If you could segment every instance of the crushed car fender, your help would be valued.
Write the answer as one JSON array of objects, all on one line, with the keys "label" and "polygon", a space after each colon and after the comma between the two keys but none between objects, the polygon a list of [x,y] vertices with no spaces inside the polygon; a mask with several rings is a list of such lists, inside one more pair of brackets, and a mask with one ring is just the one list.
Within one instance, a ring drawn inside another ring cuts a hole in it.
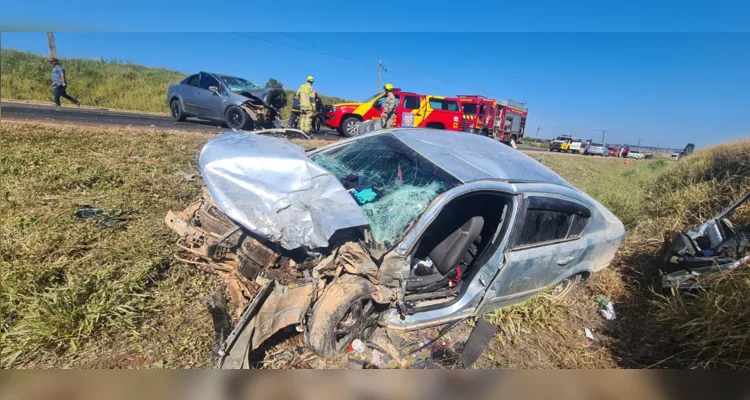
[{"label": "crushed car fender", "polygon": [[[313,291],[316,286],[312,283],[293,288],[288,288],[273,282],[271,292],[265,300],[259,297],[257,302],[253,302],[248,306],[235,329],[230,336],[234,343],[226,343],[221,347],[227,347],[223,354],[219,354],[224,358],[218,362],[221,369],[245,369],[250,367],[248,358],[249,354],[274,334],[285,327],[301,323],[312,302]],[[241,323],[249,318],[245,326]]]}]

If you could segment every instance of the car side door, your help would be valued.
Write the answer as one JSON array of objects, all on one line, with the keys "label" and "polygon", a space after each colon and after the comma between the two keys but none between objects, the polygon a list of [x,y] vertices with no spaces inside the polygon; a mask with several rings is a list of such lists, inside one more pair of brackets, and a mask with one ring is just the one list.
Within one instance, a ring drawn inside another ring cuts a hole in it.
[{"label": "car side door", "polygon": [[196,92],[199,86],[200,80],[200,74],[195,74],[186,79],[182,85],[180,85],[180,95],[182,99],[183,104],[182,104],[185,111],[193,114],[197,113],[197,109],[195,104],[196,96]]},{"label": "car side door", "polygon": [[224,110],[222,97],[220,94],[223,89],[218,79],[209,74],[201,73],[199,86],[196,92],[196,105],[199,115],[205,118],[218,119],[223,119]]},{"label": "car side door", "polygon": [[504,256],[504,264],[492,283],[483,307],[487,311],[492,309],[491,304],[516,297],[534,294],[553,284],[584,271],[584,262],[588,246],[582,235],[592,215],[590,210],[584,205],[562,196],[551,194],[534,194],[525,195],[514,224]]}]

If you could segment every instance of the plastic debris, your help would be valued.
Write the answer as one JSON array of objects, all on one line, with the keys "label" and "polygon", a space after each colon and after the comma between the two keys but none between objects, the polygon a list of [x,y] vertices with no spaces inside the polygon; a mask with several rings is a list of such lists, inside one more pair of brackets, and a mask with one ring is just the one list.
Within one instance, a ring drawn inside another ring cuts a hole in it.
[{"label": "plastic debris", "polygon": [[358,192],[355,190],[353,191],[353,195],[358,202],[363,205],[372,201],[376,199],[377,195],[371,188],[367,188],[362,190]]},{"label": "plastic debris", "polygon": [[90,206],[81,206],[74,214],[75,218],[83,219],[90,218],[104,213],[104,211]]},{"label": "plastic debris", "polygon": [[112,227],[116,227],[122,225],[128,220],[115,218],[110,218],[96,225],[96,228],[100,229],[104,229]]},{"label": "plastic debris", "polygon": [[584,328],[584,333],[585,337],[593,341],[594,339],[595,341],[593,334],[589,328]]},{"label": "plastic debris", "polygon": [[596,297],[595,301],[599,308],[601,315],[607,320],[616,320],[616,314],[613,305],[611,301],[608,297],[600,295]]},{"label": "plastic debris", "polygon": [[365,352],[366,348],[365,344],[359,339],[354,339],[354,340],[349,346],[349,350],[358,353],[362,354],[361,353]]}]

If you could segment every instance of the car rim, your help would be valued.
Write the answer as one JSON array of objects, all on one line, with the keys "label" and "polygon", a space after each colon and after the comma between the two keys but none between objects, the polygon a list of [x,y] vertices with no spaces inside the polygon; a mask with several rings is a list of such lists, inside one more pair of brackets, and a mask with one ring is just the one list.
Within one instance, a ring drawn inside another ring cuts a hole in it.
[{"label": "car rim", "polygon": [[347,123],[346,128],[347,132],[351,134],[356,134],[357,132],[357,125],[356,121],[351,121]]},{"label": "car rim", "polygon": [[378,315],[375,311],[375,305],[371,298],[368,296],[353,302],[335,328],[333,337],[335,349],[340,352],[354,340],[358,338],[364,340],[372,334],[377,326]]},{"label": "car rim", "polygon": [[572,286],[572,282],[575,277],[570,277],[554,286],[550,294],[551,296],[556,297],[561,297],[565,295],[569,291]]},{"label": "car rim", "polygon": [[240,117],[239,113],[235,110],[231,110],[229,114],[229,118],[228,118],[230,126],[233,128],[235,128],[239,127]]}]

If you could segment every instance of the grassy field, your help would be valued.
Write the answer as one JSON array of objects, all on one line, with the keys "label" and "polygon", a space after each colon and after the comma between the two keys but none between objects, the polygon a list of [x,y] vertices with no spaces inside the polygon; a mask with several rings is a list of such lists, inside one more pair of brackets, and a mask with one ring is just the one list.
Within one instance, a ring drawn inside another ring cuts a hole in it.
[{"label": "grassy field", "polygon": [[[75,58],[60,58],[61,65],[65,66],[68,85],[68,93],[79,100],[86,106],[101,107],[113,109],[167,114],[166,95],[169,84],[178,83],[187,76],[183,72],[161,68],[154,68],[113,60],[99,60]],[[0,90],[3,99],[53,103],[50,82],[51,68],[44,57],[32,53],[3,48],[0,55],[2,76]],[[287,90],[287,107],[281,110],[283,118],[288,118],[294,90]],[[325,104],[344,102],[342,98],[320,95]],[[301,76],[299,84],[289,86],[295,90],[303,81]]]},{"label": "grassy field", "polygon": [[[202,299],[222,284],[215,279],[173,260],[175,238],[162,221],[167,209],[181,209],[196,197],[201,183],[185,177],[197,172],[197,156],[209,135],[144,129],[90,128],[4,121],[0,126],[0,287],[0,359],[3,367],[159,367],[186,368],[207,367],[213,331]],[[745,366],[749,356],[745,342],[750,322],[745,312],[750,303],[750,275],[742,271],[720,277],[714,291],[664,296],[651,291],[653,264],[665,233],[673,232],[720,209],[750,187],[750,143],[721,146],[671,164],[664,160],[632,161],[548,154],[541,161],[606,205],[628,225],[628,236],[612,267],[588,280],[567,299],[556,303],[542,296],[486,317],[502,328],[476,367],[552,368],[677,367]],[[598,295],[610,296],[618,313],[617,321],[605,322],[598,313],[593,298]],[[83,219],[74,216],[83,205],[102,209],[105,214]],[[100,227],[109,218],[123,219],[119,226]],[[594,331],[595,342],[583,337],[583,327]],[[299,367],[326,366],[325,362],[294,365]]]}]

